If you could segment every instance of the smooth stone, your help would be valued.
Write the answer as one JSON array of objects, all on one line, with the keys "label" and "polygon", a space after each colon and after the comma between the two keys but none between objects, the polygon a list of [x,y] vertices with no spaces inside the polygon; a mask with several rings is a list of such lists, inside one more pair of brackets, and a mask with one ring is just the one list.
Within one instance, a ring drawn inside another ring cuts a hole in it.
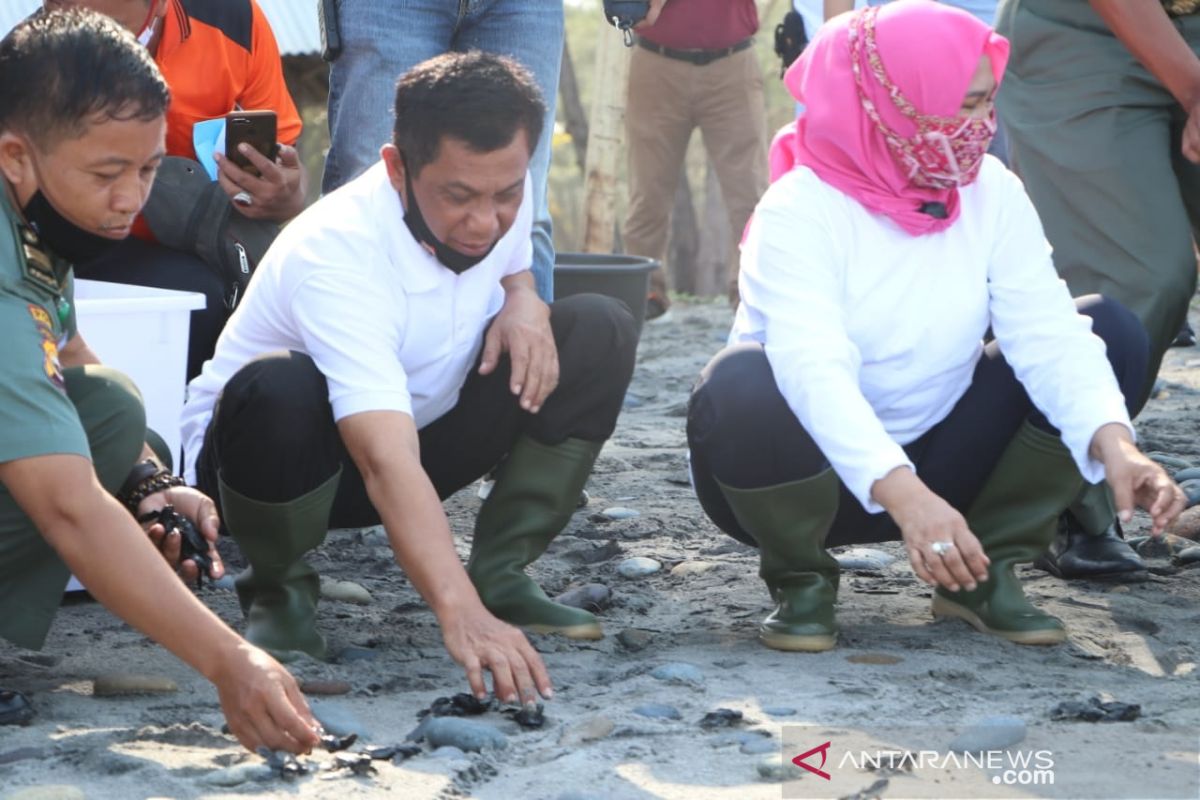
[{"label": "smooth stone", "polygon": [[455,760],[468,758],[466,752],[458,747],[447,745],[437,748],[429,754],[433,758]]},{"label": "smooth stone", "polygon": [[348,682],[336,680],[311,680],[303,681],[300,685],[301,691],[306,694],[315,695],[333,696],[346,694],[350,692],[352,687]]},{"label": "smooth stone", "polygon": [[1172,559],[1173,563],[1179,566],[1189,565],[1195,563],[1200,562],[1200,546],[1193,546],[1184,549],[1176,554]]},{"label": "smooth stone", "polygon": [[235,591],[235,576],[227,573],[219,579],[215,581],[212,581],[212,586],[225,591]]},{"label": "smooth stone", "polygon": [[759,755],[781,750],[780,749],[781,745],[770,738],[762,737],[745,742],[741,745],[740,752],[744,754]]},{"label": "smooth stone", "polygon": [[570,607],[582,609],[591,612],[598,612],[608,607],[612,598],[612,591],[601,583],[589,583],[584,585],[571,588],[554,598],[555,602]]},{"label": "smooth stone", "polygon": [[507,738],[501,731],[486,723],[458,717],[431,717],[424,720],[418,730],[434,749],[448,745],[470,752],[477,752],[487,748],[504,749],[507,745]]},{"label": "smooth stone", "polygon": [[835,556],[842,570],[861,570],[876,571],[885,569],[896,560],[891,554],[877,549],[865,548],[853,548]]},{"label": "smooth stone", "polygon": [[661,563],[651,558],[639,556],[627,559],[620,563],[617,568],[618,574],[625,578],[630,579],[643,577],[658,572],[662,567]]},{"label": "smooth stone", "polygon": [[793,716],[797,713],[797,709],[790,707],[774,706],[772,707],[763,707],[762,711],[770,716],[779,717]]},{"label": "smooth stone", "polygon": [[179,690],[175,682],[165,677],[148,675],[124,674],[101,675],[93,680],[93,696],[104,697],[173,693]]},{"label": "smooth stone", "polygon": [[1027,732],[1026,724],[1018,717],[1001,715],[986,717],[974,723],[957,735],[946,748],[951,752],[974,753],[1004,750],[1024,740]]},{"label": "smooth stone", "polygon": [[1191,507],[1200,502],[1200,479],[1191,479],[1178,483],[1180,489],[1184,492],[1187,497],[1187,507]]},{"label": "smooth stone", "polygon": [[337,661],[344,664],[349,663],[368,661],[374,660],[378,655],[378,651],[373,649],[353,646],[348,646],[340,651],[337,656]]},{"label": "smooth stone", "polygon": [[5,800],[85,800],[86,796],[82,789],[71,785],[45,785],[30,787],[5,796]]},{"label": "smooth stone", "polygon": [[617,636],[618,642],[626,649],[632,652],[637,652],[642,650],[649,646],[653,640],[654,636],[653,632],[637,629],[623,629]]},{"label": "smooth stone", "polygon": [[682,719],[681,712],[676,708],[669,705],[653,703],[648,703],[639,706],[633,709],[633,713],[649,718],[660,719],[677,720]]},{"label": "smooth stone", "polygon": [[596,716],[564,730],[559,739],[560,746],[575,746],[605,738],[611,734],[615,728],[614,722],[609,718],[602,716]]},{"label": "smooth stone", "polygon": [[0,765],[8,764],[31,759],[44,759],[50,757],[51,751],[47,749],[29,746],[26,746],[6,751],[0,752]]},{"label": "smooth stone", "polygon": [[718,566],[715,562],[695,561],[686,561],[676,565],[671,569],[670,574],[676,577],[684,577],[704,574],[716,568]]},{"label": "smooth stone", "polygon": [[900,663],[904,660],[902,657],[881,653],[864,653],[850,655],[845,658],[848,662],[857,664],[880,665],[892,665]]},{"label": "smooth stone", "polygon": [[363,586],[351,581],[329,581],[321,584],[321,597],[328,599],[366,606],[374,601],[371,595]]},{"label": "smooth stone", "polygon": [[765,780],[777,782],[801,778],[807,773],[799,767],[792,763],[790,759],[785,760],[780,752],[768,756],[757,764],[756,768],[759,776]]},{"label": "smooth stone", "polygon": [[1200,507],[1186,508],[1175,521],[1166,529],[1166,533],[1192,540],[1200,539]]},{"label": "smooth stone", "polygon": [[670,662],[657,667],[650,673],[653,678],[669,683],[698,686],[704,683],[704,677],[702,671],[694,665],[683,662]]},{"label": "smooth stone", "polygon": [[263,781],[270,780],[275,774],[273,770],[265,764],[251,764],[237,765],[210,773],[201,780],[205,784],[222,787],[233,787],[251,781]]},{"label": "smooth stone", "polygon": [[632,518],[640,516],[640,512],[634,509],[618,506],[614,506],[599,512],[599,516],[615,521]]},{"label": "smooth stone", "polygon": [[333,701],[319,700],[311,700],[309,704],[313,714],[327,732],[339,736],[348,736],[353,734],[366,739],[369,735],[366,727],[350,710],[341,704]]},{"label": "smooth stone", "polygon": [[1174,480],[1178,483],[1182,483],[1191,480],[1200,479],[1200,467],[1189,467],[1175,472],[1173,476]]}]

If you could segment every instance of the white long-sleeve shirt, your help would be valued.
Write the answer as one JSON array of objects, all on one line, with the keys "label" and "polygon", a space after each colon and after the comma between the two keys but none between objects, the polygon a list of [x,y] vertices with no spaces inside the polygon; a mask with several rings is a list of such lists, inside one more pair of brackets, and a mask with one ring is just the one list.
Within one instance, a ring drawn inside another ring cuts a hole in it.
[{"label": "white long-sleeve shirt", "polygon": [[1083,476],[1094,483],[1104,479],[1103,466],[1087,454],[1094,432],[1113,421],[1133,429],[1101,340],[1091,332],[1091,320],[1078,313],[1064,283],[1058,278],[1039,219],[1018,178],[989,155],[976,181],[960,190],[961,214],[946,231],[912,237],[887,217],[874,213],[800,166],[770,186],[756,210],[742,254],[739,284],[741,300],[729,342],[762,342],[781,394],[848,488],[872,514],[884,510],[871,496],[872,485],[898,466],[913,466],[902,449],[944,419],[969,387],[989,324],[1005,357],[1035,405],[1059,430]]},{"label": "white long-sleeve shirt", "polygon": [[242,301],[220,335],[214,356],[190,384],[182,418],[186,480],[195,485],[195,463],[217,400],[226,383],[248,362],[267,353],[289,349],[309,355],[326,379],[334,421],[365,411],[398,411],[411,416],[420,429],[456,406],[460,389],[481,349],[486,326],[504,304],[502,278],[529,269],[531,261],[532,184],[526,175],[523,200],[513,224],[485,259],[459,276],[444,267],[412,236],[403,220],[404,209],[382,163],[378,163],[361,176],[318,201],[288,225],[272,245],[255,274]]}]

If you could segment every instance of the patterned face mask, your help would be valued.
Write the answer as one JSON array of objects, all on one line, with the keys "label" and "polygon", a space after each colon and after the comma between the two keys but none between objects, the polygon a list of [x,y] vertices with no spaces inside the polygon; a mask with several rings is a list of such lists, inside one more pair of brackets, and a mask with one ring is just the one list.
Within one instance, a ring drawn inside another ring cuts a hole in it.
[{"label": "patterned face mask", "polygon": [[[860,101],[866,114],[883,136],[890,152],[914,186],[932,189],[946,189],[967,185],[976,179],[986,153],[995,134],[997,125],[994,110],[985,118],[944,117],[920,113],[901,93],[885,72],[876,42],[875,23],[880,7],[871,7],[855,17],[850,23],[849,34],[852,68]],[[862,65],[864,60],[869,66],[873,77],[887,92],[896,108],[916,125],[917,131],[910,137],[902,137],[885,124],[865,89]]]}]

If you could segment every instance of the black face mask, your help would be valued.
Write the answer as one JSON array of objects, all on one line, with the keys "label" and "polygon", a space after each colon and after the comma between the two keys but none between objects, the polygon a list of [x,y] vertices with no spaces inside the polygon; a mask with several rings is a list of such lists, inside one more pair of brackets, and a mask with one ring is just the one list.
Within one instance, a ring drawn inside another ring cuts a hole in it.
[{"label": "black face mask", "polygon": [[39,189],[22,209],[23,215],[45,245],[57,255],[73,265],[83,264],[96,258],[108,251],[121,241],[89,232],[65,218]]},{"label": "black face mask", "polygon": [[427,224],[417,202],[413,188],[411,171],[402,153],[402,158],[405,168],[406,197],[404,221],[416,240],[432,249],[437,260],[444,266],[459,275],[484,260],[494,249],[495,243],[484,253],[478,256],[470,256],[453,249],[437,238]]}]

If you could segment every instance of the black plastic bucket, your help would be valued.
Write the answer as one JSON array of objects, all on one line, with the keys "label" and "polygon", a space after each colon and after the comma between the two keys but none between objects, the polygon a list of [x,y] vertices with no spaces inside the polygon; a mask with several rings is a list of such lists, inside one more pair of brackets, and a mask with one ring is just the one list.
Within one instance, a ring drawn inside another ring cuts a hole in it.
[{"label": "black plastic bucket", "polygon": [[582,293],[597,293],[613,297],[623,301],[633,314],[639,335],[645,318],[649,273],[659,265],[655,260],[637,256],[574,253],[557,253],[554,274],[555,299]]}]

